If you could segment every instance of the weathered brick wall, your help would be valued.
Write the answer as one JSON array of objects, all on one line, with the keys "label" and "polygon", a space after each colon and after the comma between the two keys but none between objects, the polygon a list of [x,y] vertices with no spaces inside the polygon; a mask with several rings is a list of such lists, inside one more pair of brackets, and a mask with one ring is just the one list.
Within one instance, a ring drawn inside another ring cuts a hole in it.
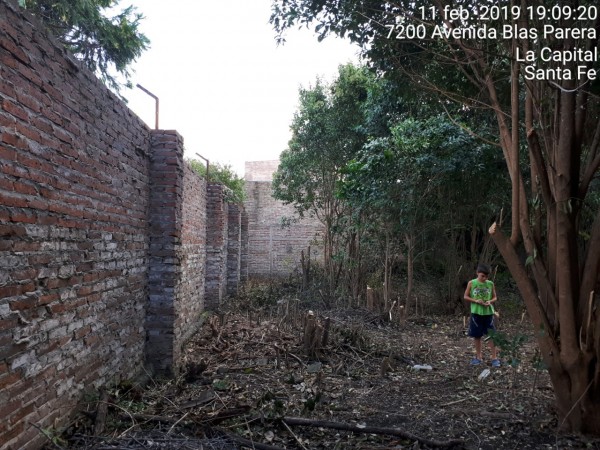
[{"label": "weathered brick wall", "polygon": [[273,173],[277,170],[279,164],[279,160],[266,160],[262,161],[245,161],[245,173],[244,177],[245,181],[271,181]]},{"label": "weathered brick wall", "polygon": [[152,147],[150,208],[149,291],[149,298],[146,325],[148,332],[146,359],[156,373],[169,375],[177,371],[181,346],[193,331],[203,309],[206,218],[206,182],[195,173],[183,160],[183,139],[175,131],[153,131],[152,136]]},{"label": "weathered brick wall", "polygon": [[241,209],[240,205],[234,204],[228,204],[228,228],[227,251],[227,285],[226,292],[227,296],[233,296],[237,294],[240,281],[241,257]]},{"label": "weathered brick wall", "polygon": [[[172,366],[182,340],[191,332],[186,328],[202,309],[204,245],[205,199],[204,183],[182,164],[182,141],[175,133],[153,133],[92,75],[60,47],[29,14],[25,14],[10,0],[0,0],[0,243],[0,443],[3,449],[36,449],[45,441],[38,430],[62,425],[73,410],[83,391],[138,375],[144,361],[146,337],[151,343],[164,329],[152,329],[154,317],[145,315],[171,303],[173,328],[166,335],[169,342],[166,354],[150,355],[150,363],[161,368]],[[179,272],[161,287],[172,297],[148,309],[149,282],[159,266]],[[164,199],[164,211],[153,209],[153,216],[173,221],[162,230],[175,235],[165,236],[156,231],[149,237],[150,193],[154,200]],[[164,169],[169,178],[153,188],[150,182]],[[171,200],[160,197],[172,188],[178,192]],[[156,147],[156,158],[151,168],[152,144]],[[166,167],[158,168],[161,157]],[[152,262],[148,256],[152,244]]]},{"label": "weathered brick wall", "polygon": [[175,325],[176,333],[176,352],[174,356],[174,361],[179,362],[180,352],[182,344],[186,342],[196,330],[199,323],[198,320],[204,309],[206,266],[207,184],[205,179],[198,176],[186,163],[184,169],[184,183],[182,225],[182,243],[180,251],[181,276],[180,297]]},{"label": "weathered brick wall", "polygon": [[[271,277],[285,276],[299,268],[300,253],[311,244],[311,258],[316,259],[322,259],[321,249],[315,243],[315,237],[319,237],[324,226],[315,218],[306,218],[294,223],[288,227],[282,227],[282,219],[297,217],[292,205],[285,205],[272,197],[272,183],[263,179],[272,179],[272,172],[277,166],[271,161],[266,161],[263,166],[258,162],[246,163],[245,185],[246,195],[244,207],[248,215],[248,247],[247,272],[249,277]],[[247,181],[259,179],[264,181]],[[321,240],[316,238],[317,244]]]},{"label": "weathered brick wall", "polygon": [[227,283],[226,273],[227,267],[228,214],[228,207],[225,198],[224,186],[217,183],[208,183],[207,188],[207,222],[206,239],[207,243],[206,254],[206,272],[205,305],[207,309],[217,309],[226,295]]},{"label": "weathered brick wall", "polygon": [[242,283],[248,280],[248,216],[247,212],[243,206],[241,210],[240,227],[241,225],[240,236],[241,243],[240,246],[240,282]]}]

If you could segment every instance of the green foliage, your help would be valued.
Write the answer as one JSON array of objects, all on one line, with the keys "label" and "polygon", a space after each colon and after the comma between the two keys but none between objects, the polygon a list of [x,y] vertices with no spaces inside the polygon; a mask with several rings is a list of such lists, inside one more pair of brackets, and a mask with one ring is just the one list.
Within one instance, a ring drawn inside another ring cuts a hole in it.
[{"label": "green foliage", "polygon": [[[226,199],[228,202],[240,204],[245,200],[244,179],[238,176],[238,175],[229,164],[213,163],[209,165],[208,174],[208,181],[211,182],[221,183],[228,188],[226,195]],[[206,179],[207,168],[205,163],[201,161],[193,159],[188,160],[188,162],[194,171],[195,171]]]},{"label": "green foliage", "polygon": [[40,18],[50,30],[76,57],[80,59],[110,87],[118,92],[122,84],[117,80],[115,71],[124,77],[126,86],[131,86],[129,65],[138,58],[149,45],[149,40],[138,28],[143,17],[131,5],[111,17],[107,16],[118,4],[119,0],[19,0],[19,4]]},{"label": "green foliage", "polygon": [[226,391],[230,389],[230,383],[228,380],[214,379],[212,385],[213,389],[217,391]]},{"label": "green foliage", "polygon": [[285,282],[281,280],[262,280],[252,279],[243,284],[236,298],[236,304],[243,310],[255,310],[274,307],[278,304],[276,303],[283,298],[289,298],[294,296],[297,291],[297,287],[293,283]]},{"label": "green foliage", "polygon": [[343,345],[348,345],[354,348],[358,349],[362,351],[368,351],[372,345],[369,335],[361,324],[354,324],[348,327],[344,327],[336,328],[336,332],[339,333],[339,337]]},{"label": "green foliage", "polygon": [[[386,280],[404,254],[418,255],[442,274],[451,260],[457,263],[448,276],[450,286],[461,285],[457,279],[458,267],[477,260],[485,243],[483,237],[490,221],[501,208],[509,190],[501,154],[497,148],[475,137],[475,133],[492,140],[488,117],[477,121],[470,110],[455,111],[455,122],[448,119],[436,99],[410,92],[398,80],[378,78],[366,67],[340,66],[338,79],[329,85],[317,80],[314,86],[299,90],[299,107],[292,124],[293,136],[286,151],[282,153],[273,184],[274,197],[294,206],[299,216],[309,214],[318,217],[324,225],[324,271],[330,282],[326,294],[349,292],[356,299],[370,274],[382,274]],[[467,239],[477,240],[467,245]]]},{"label": "green foliage", "polygon": [[64,431],[51,427],[41,429],[42,433],[54,447],[59,448],[63,448],[67,443],[65,439],[63,439],[62,435]]},{"label": "green foliage", "polygon": [[[457,50],[455,55],[449,56],[446,43],[441,39],[431,39],[433,26],[443,24],[442,14],[437,14],[434,20],[420,20],[423,11],[453,3],[446,1],[439,3],[428,0],[397,0],[393,2],[382,0],[346,0],[342,2],[335,0],[287,0],[273,2],[270,21],[276,31],[278,42],[285,42],[285,32],[295,27],[312,27],[320,40],[331,35],[336,35],[350,40],[360,46],[364,57],[371,67],[391,78],[400,79],[406,90],[404,95],[419,99],[423,105],[434,105],[442,93],[456,100],[472,97],[477,98],[479,93],[470,82],[479,75],[476,64],[466,65],[460,71],[455,60],[464,60],[469,54],[470,46]],[[397,24],[419,23],[426,32],[407,39],[395,39],[399,29],[390,29]],[[508,61],[497,57],[492,75],[497,80],[505,80],[504,85],[508,87]],[[502,40],[484,40],[476,47],[485,46],[488,52],[498,55],[506,55],[507,49],[502,47]],[[479,16],[472,11],[478,8],[478,2],[461,2],[461,7],[471,10],[471,18]],[[486,27],[500,26],[497,21],[486,21]],[[471,19],[471,23],[477,28],[481,26]]]},{"label": "green foliage", "polygon": [[514,368],[516,368],[521,362],[523,346],[527,339],[525,335],[521,334],[517,334],[513,336],[509,336],[503,333],[491,331],[489,335],[495,346],[499,347],[501,356],[505,363]]},{"label": "green foliage", "polygon": [[420,253],[435,248],[445,248],[448,244],[448,229],[453,228],[469,230],[473,223],[486,222],[496,212],[508,187],[499,167],[498,153],[496,149],[474,138],[461,128],[444,117],[434,116],[424,120],[407,119],[396,123],[390,130],[390,136],[374,139],[364,146],[356,159],[350,162],[345,169],[345,177],[339,194],[348,200],[354,209],[370,219],[364,223],[373,234],[401,241],[403,234],[421,236],[416,249]]},{"label": "green foliage", "polygon": [[325,227],[323,235],[324,269],[328,282],[325,297],[332,297],[338,286],[341,269],[349,260],[345,251],[348,242],[353,240],[355,231],[350,228],[349,211],[345,200],[336,195],[343,176],[343,169],[350,160],[354,159],[368,139],[368,131],[366,126],[367,106],[376,80],[366,68],[346,65],[339,67],[338,77],[330,86],[318,80],[313,87],[299,89],[299,106],[291,126],[293,135],[288,147],[281,155],[280,164],[273,178],[273,196],[294,207],[300,218],[307,214],[317,217]]},{"label": "green foliage", "polygon": [[279,168],[274,175],[273,186],[274,196],[279,199],[294,206],[301,216],[308,212],[315,214],[325,222],[332,220],[343,207],[335,196],[335,191],[341,176],[341,170],[348,161],[353,158],[366,141],[366,136],[362,127],[364,123],[364,105],[368,98],[370,86],[374,83],[374,79],[365,68],[347,65],[339,67],[338,79],[329,86],[318,79],[313,87],[299,89],[299,107],[294,117],[291,127],[293,135],[288,147],[281,155]]}]

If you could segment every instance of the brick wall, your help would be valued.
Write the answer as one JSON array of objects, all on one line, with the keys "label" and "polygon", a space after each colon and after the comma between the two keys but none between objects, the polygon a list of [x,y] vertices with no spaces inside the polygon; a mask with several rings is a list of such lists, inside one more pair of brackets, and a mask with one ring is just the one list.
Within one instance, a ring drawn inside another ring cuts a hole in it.
[{"label": "brick wall", "polygon": [[207,184],[205,179],[198,176],[186,163],[184,169],[184,188],[182,206],[182,244],[180,250],[181,278],[180,293],[180,299],[177,310],[175,327],[176,333],[176,345],[174,357],[174,361],[178,363],[182,344],[186,342],[197,329],[199,317],[204,310],[205,286],[207,203]]},{"label": "brick wall", "polygon": [[207,309],[216,310],[226,296],[227,278],[226,272],[227,268],[228,213],[228,207],[225,197],[224,186],[217,183],[208,183],[207,188],[207,218],[206,239],[207,243],[206,252],[206,273],[205,304]]},{"label": "brick wall", "polygon": [[245,161],[245,175],[244,177],[245,181],[271,181],[273,173],[277,170],[279,164],[279,160],[266,160],[262,161]]},{"label": "brick wall", "polygon": [[241,211],[240,226],[241,227],[240,234],[240,238],[241,242],[240,247],[240,282],[242,283],[248,280],[248,216],[247,212],[242,205]]},{"label": "brick wall", "polygon": [[152,152],[149,226],[150,238],[148,283],[149,287],[149,297],[146,324],[148,335],[146,350],[146,359],[156,373],[169,375],[177,371],[181,346],[193,331],[204,305],[204,278],[206,218],[206,182],[195,174],[183,159],[183,139],[175,131],[153,131],[152,136]]},{"label": "brick wall", "polygon": [[227,283],[226,292],[227,296],[233,296],[237,294],[240,281],[241,257],[241,206],[234,204],[228,204],[228,229],[227,252]]},{"label": "brick wall", "polygon": [[[148,353],[149,363],[159,370],[172,370],[179,350],[203,304],[203,266],[205,255],[205,184],[182,163],[183,142],[175,132],[152,132],[89,72],[63,50],[29,14],[23,13],[12,0],[0,0],[0,443],[3,449],[35,449],[45,442],[38,429],[60,426],[67,420],[84,391],[136,376],[144,364],[146,340],[164,350],[158,354]],[[164,306],[171,324],[158,323],[156,317]],[[158,274],[165,275],[165,283],[157,283]],[[157,293],[170,294],[158,300]],[[154,226],[150,234],[149,217]]]},{"label": "brick wall", "polygon": [[[272,197],[272,185],[271,180],[273,171],[278,167],[273,161],[267,161],[263,163],[254,161],[246,164],[245,185],[246,199],[243,205],[248,216],[248,243],[247,272],[249,277],[273,277],[286,276],[299,268],[300,252],[311,245],[311,258],[316,259],[322,258],[322,252],[317,244],[323,227],[317,219],[307,218],[294,222],[290,227],[282,227],[282,219],[297,217],[292,205],[285,205]],[[247,181],[259,179],[263,181]]]}]

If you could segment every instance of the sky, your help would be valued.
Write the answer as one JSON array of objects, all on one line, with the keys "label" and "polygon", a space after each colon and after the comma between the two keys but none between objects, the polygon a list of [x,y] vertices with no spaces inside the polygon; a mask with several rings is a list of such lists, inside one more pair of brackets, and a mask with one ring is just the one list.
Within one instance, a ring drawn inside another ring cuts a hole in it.
[{"label": "sky", "polygon": [[[298,88],[311,86],[318,77],[330,81],[334,79],[339,65],[358,61],[358,49],[347,41],[332,36],[319,43],[313,31],[305,28],[288,32],[285,45],[277,46],[273,29],[269,22],[271,0],[230,0],[224,1],[188,0],[122,0],[120,6],[134,5],[144,16],[140,28],[151,41],[151,46],[133,65],[132,83],[141,85],[159,98],[159,129],[176,129],[184,138],[186,158],[197,158],[196,153],[212,161],[230,165],[242,177],[244,173],[244,161],[275,160],[286,147],[291,135],[289,128],[297,107]],[[139,89],[123,90],[131,109],[153,129],[155,122],[155,100]]]}]

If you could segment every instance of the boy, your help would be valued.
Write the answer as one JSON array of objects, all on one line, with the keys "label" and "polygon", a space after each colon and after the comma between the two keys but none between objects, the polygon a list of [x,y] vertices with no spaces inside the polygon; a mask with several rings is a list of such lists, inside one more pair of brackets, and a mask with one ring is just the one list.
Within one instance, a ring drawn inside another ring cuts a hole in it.
[{"label": "boy", "polygon": [[[497,299],[494,283],[488,279],[490,271],[488,265],[479,264],[476,271],[477,278],[469,281],[464,294],[464,299],[470,302],[470,310],[471,314],[469,325],[468,335],[474,338],[474,342],[476,355],[471,361],[471,365],[478,365],[482,363],[482,337],[488,334],[488,330],[495,330],[494,321],[494,309],[493,304]],[[491,351],[492,357],[491,363],[492,367],[500,367],[501,363],[497,356],[497,350],[492,340],[489,340],[489,346]]]}]

